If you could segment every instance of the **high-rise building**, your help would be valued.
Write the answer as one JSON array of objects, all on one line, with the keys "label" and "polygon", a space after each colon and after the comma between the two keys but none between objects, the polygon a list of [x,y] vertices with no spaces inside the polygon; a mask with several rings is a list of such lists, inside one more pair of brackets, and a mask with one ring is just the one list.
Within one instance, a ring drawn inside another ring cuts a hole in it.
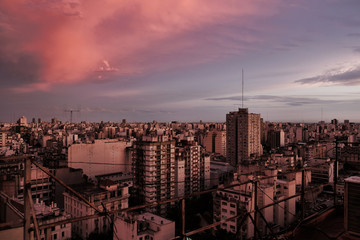
[{"label": "high-rise building", "polygon": [[181,141],[177,146],[175,151],[176,153],[176,167],[175,171],[176,187],[176,196],[182,196],[187,195],[192,193],[202,191],[210,187],[210,157],[204,153],[202,147],[195,142],[193,137],[189,137],[188,136],[189,140]]},{"label": "high-rise building", "polygon": [[1,132],[0,130],[0,147],[5,147],[6,146],[6,142],[7,134],[6,132]]},{"label": "high-rise building", "polygon": [[226,133],[225,131],[213,130],[207,133],[204,138],[204,144],[203,144],[207,152],[220,154],[224,156],[226,156]]},{"label": "high-rise building", "polygon": [[[143,203],[145,204],[170,199],[175,197],[175,140],[171,140],[166,136],[148,135],[150,136],[143,136],[141,141],[134,143],[133,160],[134,186],[135,193],[139,203]],[[165,205],[159,205],[155,208],[150,208],[146,210],[155,213],[155,212],[161,214],[165,213],[167,206]]]},{"label": "high-rise building", "polygon": [[231,112],[226,115],[226,120],[227,148],[227,152],[226,156],[231,165],[238,166],[240,162],[248,161],[254,158],[259,157],[262,153],[261,137],[260,128],[261,127],[260,114],[248,113],[248,108],[239,108],[238,112]]}]

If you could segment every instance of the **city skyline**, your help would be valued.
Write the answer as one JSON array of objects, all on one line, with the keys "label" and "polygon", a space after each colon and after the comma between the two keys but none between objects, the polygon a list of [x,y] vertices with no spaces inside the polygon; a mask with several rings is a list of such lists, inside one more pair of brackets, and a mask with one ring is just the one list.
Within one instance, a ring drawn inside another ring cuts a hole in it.
[{"label": "city skyline", "polygon": [[360,46],[359,17],[360,2],[355,0],[281,1],[230,1],[225,4],[221,1],[184,1],[178,2],[156,1],[101,1],[38,1],[24,2],[19,0],[0,2],[0,79],[2,86],[0,90],[0,122],[13,122],[23,115],[30,121],[34,117],[48,121],[54,117],[66,121],[70,120],[69,113],[63,110],[80,109],[80,113],[73,113],[73,121],[106,121],[119,122],[124,118],[131,122],[162,121],[209,121],[225,122],[226,113],[236,110],[241,104],[241,70],[245,71],[244,107],[270,121],[312,122],[348,119],[352,122],[359,122],[358,108],[360,87]]}]

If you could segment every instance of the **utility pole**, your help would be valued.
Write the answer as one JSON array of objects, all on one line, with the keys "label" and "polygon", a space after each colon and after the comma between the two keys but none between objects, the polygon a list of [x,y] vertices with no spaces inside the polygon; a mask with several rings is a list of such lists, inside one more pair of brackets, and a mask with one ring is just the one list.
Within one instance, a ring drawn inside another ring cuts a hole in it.
[{"label": "utility pole", "polygon": [[301,221],[303,221],[305,217],[305,176],[306,178],[305,174],[306,174],[304,167],[302,170],[302,177],[301,194]]},{"label": "utility pole", "polygon": [[182,229],[181,233],[182,239],[182,240],[186,240],[185,231],[185,199],[184,197],[181,201],[181,209],[182,215],[181,213],[182,217],[182,225],[181,223]]},{"label": "utility pole", "polygon": [[31,224],[31,205],[29,197],[31,197],[32,196],[28,196],[28,193],[31,189],[31,161],[29,157],[25,157],[25,163],[24,182],[24,231],[23,229],[24,236],[24,240],[30,240],[31,238],[30,226]]},{"label": "utility pole", "polygon": [[338,138],[336,138],[336,143],[335,141],[336,145],[335,147],[336,151],[336,154],[334,166],[334,181],[333,179],[334,183],[334,206],[338,205],[337,204],[337,193],[336,189],[337,185],[337,181],[338,175],[337,177],[338,165]]},{"label": "utility pole", "polygon": [[256,232],[257,226],[257,219],[258,221],[257,217],[258,203],[257,204],[258,200],[258,193],[257,195],[258,187],[258,183],[257,179],[256,179],[253,184],[254,184],[254,211],[255,209],[254,214],[254,239],[257,239],[257,230]]}]

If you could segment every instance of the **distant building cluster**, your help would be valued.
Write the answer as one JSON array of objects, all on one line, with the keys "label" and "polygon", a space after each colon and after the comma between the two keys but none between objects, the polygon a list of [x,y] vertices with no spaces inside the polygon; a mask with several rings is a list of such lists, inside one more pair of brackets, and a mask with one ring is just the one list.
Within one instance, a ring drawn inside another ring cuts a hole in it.
[{"label": "distant building cluster", "polygon": [[[35,165],[31,166],[31,193],[35,208],[35,216],[41,224],[92,215],[99,211],[108,213],[107,215],[60,225],[40,233],[41,239],[67,239],[71,238],[88,239],[105,236],[115,239],[126,239],[149,240],[174,238],[179,231],[179,202],[166,200],[184,197],[188,198],[187,207],[198,206],[188,210],[192,218],[199,218],[199,227],[249,213],[246,217],[224,222],[215,228],[224,230],[235,238],[242,239],[252,238],[256,235],[284,231],[297,222],[300,216],[300,192],[305,188],[312,191],[304,195],[307,217],[321,210],[321,206],[331,206],[329,196],[336,195],[340,201],[346,200],[346,228],[356,233],[359,229],[352,222],[355,218],[349,208],[354,205],[354,195],[349,194],[349,188],[357,191],[358,179],[352,175],[360,175],[360,125],[346,120],[342,123],[335,119],[328,123],[285,123],[265,122],[259,114],[250,113],[246,107],[226,114],[226,123],[181,123],[177,122],[159,123],[155,121],[148,123],[129,123],[125,120],[119,123],[106,122],[96,123],[83,122],[79,123],[62,122],[55,118],[50,122],[34,119],[30,122],[23,116],[15,123],[0,123],[0,203],[1,207],[0,222],[0,239],[11,236],[20,236],[23,231],[21,221],[24,214],[24,161],[18,157],[29,154],[49,171],[88,200],[95,208],[90,206],[76,195],[51,178]],[[120,210],[145,204],[144,208],[129,212]],[[212,189],[205,197],[195,194]],[[261,210],[261,218],[253,213],[255,208]],[[167,204],[156,204],[165,200]]]}]

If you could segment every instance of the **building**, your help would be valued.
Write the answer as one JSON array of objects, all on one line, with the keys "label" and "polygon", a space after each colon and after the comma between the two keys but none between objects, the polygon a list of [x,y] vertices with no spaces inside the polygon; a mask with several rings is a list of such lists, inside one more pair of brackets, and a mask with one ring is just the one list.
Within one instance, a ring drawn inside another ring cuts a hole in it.
[{"label": "building", "polygon": [[0,147],[5,147],[6,145],[6,143],[7,133],[3,131],[0,131]]},{"label": "building", "polygon": [[124,214],[120,215],[115,219],[114,226],[114,240],[128,240],[132,239],[137,240],[142,240],[173,239],[175,236],[175,222],[151,213],[147,212],[140,214]]},{"label": "building", "polygon": [[277,148],[284,147],[285,145],[285,139],[284,132],[282,129],[278,131],[270,130],[268,134],[268,147],[269,145],[271,149],[275,149]]},{"label": "building", "polygon": [[206,155],[203,150],[202,147],[195,142],[193,137],[189,137],[188,140],[182,141],[177,145],[175,150],[176,162],[175,174],[176,184],[176,196],[182,196],[201,191],[208,189],[210,186],[210,156]]},{"label": "building", "polygon": [[[74,190],[81,194],[97,207],[101,211],[106,207],[106,211],[111,211],[126,208],[128,208],[128,200],[130,196],[128,192],[128,186],[118,184],[110,180],[104,180],[96,185],[91,183],[75,185],[70,185]],[[101,217],[73,223],[72,228],[72,233],[79,236],[84,239],[88,238],[91,233],[104,233],[111,230],[111,225],[106,215]],[[78,217],[95,214],[95,210],[83,201],[71,193],[67,191],[64,194],[64,202],[65,212],[71,215],[71,217]]]},{"label": "building", "polygon": [[226,156],[226,131],[222,131],[215,130],[207,132],[204,138],[204,146],[207,152],[212,153],[217,153],[223,155],[221,156]]},{"label": "building", "polygon": [[23,116],[19,118],[18,122],[19,126],[25,126],[26,128],[27,124],[27,118],[24,116]]},{"label": "building", "polygon": [[[70,218],[70,215],[60,210],[55,203],[52,202],[48,207],[43,201],[39,201],[39,199],[36,199],[33,206],[34,211],[39,225],[43,225],[65,220]],[[8,198],[5,200],[6,204],[2,210],[5,216],[5,222],[12,223],[18,222],[23,219],[24,215],[24,204],[23,200],[17,199],[12,199],[7,196],[3,193],[1,193],[1,198]],[[71,223],[66,223],[64,224],[58,225],[45,230],[39,230],[40,238],[41,240],[48,239],[56,239],[63,240],[72,238],[71,231]],[[0,230],[0,239],[9,239],[11,238],[5,238],[3,234],[9,234]],[[31,234],[35,235],[34,230]],[[17,227],[12,230],[16,231]],[[23,232],[23,225],[21,229]],[[34,239],[34,236],[31,237]],[[23,236],[23,234],[20,235]]]},{"label": "building", "polygon": [[[254,210],[254,193],[251,188],[251,184],[247,186],[235,187],[217,191],[213,196],[213,222],[218,222],[228,218],[233,217],[238,215],[242,216],[248,212]],[[254,226],[250,218],[248,216],[240,227],[242,217],[240,217],[235,220],[220,224],[219,228],[226,230],[228,232],[235,234],[239,234],[245,239],[252,238],[254,235]],[[254,213],[251,213],[251,215],[254,219]]]},{"label": "building", "polygon": [[[0,191],[2,191],[11,197],[20,199],[24,199],[24,175],[23,177],[24,169],[24,164],[23,160],[10,160],[8,161],[0,161],[0,173],[1,177],[0,186]],[[50,177],[40,169],[35,166],[36,165],[31,164],[31,191],[33,199],[39,199],[49,204],[53,198],[53,183]]]},{"label": "building", "polygon": [[226,115],[226,133],[227,151],[226,155],[228,160],[230,164],[236,167],[242,162],[246,162],[258,157],[262,154],[261,135],[260,131],[261,127],[260,114],[248,113],[248,108],[239,108],[238,112],[231,112]]},{"label": "building", "polygon": [[[171,140],[166,136],[149,135],[147,136],[143,136],[142,139],[134,144],[133,155],[134,190],[138,204],[145,204],[170,199],[175,197],[175,140]],[[147,211],[161,213],[165,213],[167,207],[175,203],[170,203],[167,205],[159,205],[153,208],[148,208]]]},{"label": "building", "polygon": [[124,141],[106,139],[104,140],[96,140],[92,143],[76,144],[71,145],[68,149],[68,167],[75,168],[79,168],[83,169],[83,173],[87,175],[89,178],[94,179],[96,175],[120,172],[131,172],[131,163],[127,149],[130,144]]},{"label": "building", "polygon": [[[277,224],[282,228],[286,228],[284,227],[288,226],[293,223],[296,219],[296,198],[292,198],[288,200],[287,200],[276,206],[274,211],[275,213],[275,224]],[[277,179],[279,180],[276,180],[276,190],[274,200],[280,200],[285,199],[296,194],[296,181],[294,180],[290,181],[282,180]]]},{"label": "building", "polygon": [[311,167],[312,182],[315,183],[320,183],[324,184],[333,183],[334,177],[334,167],[335,161],[333,161],[328,158],[324,158],[322,159],[313,159],[311,163],[309,164]]},{"label": "building", "polygon": [[353,177],[346,178],[345,181],[345,187],[344,210],[344,221],[345,231],[347,231],[353,234],[360,236],[360,204],[359,206],[360,198],[360,176],[351,176]]}]

